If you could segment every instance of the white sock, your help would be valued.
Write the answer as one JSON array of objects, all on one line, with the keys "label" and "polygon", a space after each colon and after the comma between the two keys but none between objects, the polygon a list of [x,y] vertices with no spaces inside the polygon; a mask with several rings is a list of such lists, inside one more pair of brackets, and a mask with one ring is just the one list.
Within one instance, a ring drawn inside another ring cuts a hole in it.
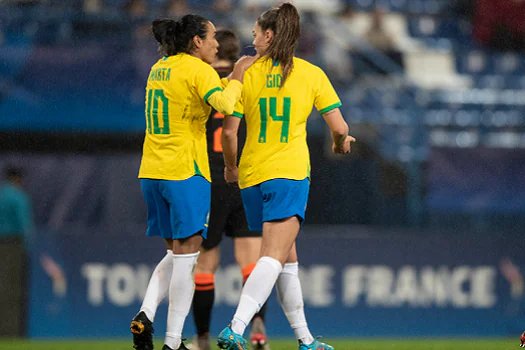
[{"label": "white sock", "polygon": [[297,340],[301,340],[305,344],[311,344],[314,340],[314,339],[308,328],[304,311],[304,304],[301,286],[298,273],[299,272],[298,263],[286,263],[278,279],[276,285],[277,292],[280,303],[292,329],[293,329]]},{"label": "white sock", "polygon": [[264,256],[259,259],[255,267],[244,285],[238,307],[232,321],[232,330],[236,333],[242,335],[253,317],[257,313],[268,298],[282,269],[281,263],[277,260],[267,256]]},{"label": "white sock", "polygon": [[172,275],[169,290],[169,302],[167,326],[165,340],[165,344],[174,349],[178,349],[181,343],[182,330],[191,306],[195,287],[194,278],[194,272],[199,254],[199,252],[191,254],[172,254],[173,264]]},{"label": "white sock", "polygon": [[171,279],[173,267],[173,260],[171,250],[167,250],[167,254],[159,263],[156,267],[150,279],[142,305],[139,312],[143,311],[151,322],[153,322],[158,306],[163,299],[167,296]]}]

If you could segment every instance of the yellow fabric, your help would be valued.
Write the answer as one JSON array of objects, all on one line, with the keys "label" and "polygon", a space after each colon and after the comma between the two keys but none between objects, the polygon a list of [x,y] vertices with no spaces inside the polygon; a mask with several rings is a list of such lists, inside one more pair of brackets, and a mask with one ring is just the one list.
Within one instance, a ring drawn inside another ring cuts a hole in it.
[{"label": "yellow fabric", "polygon": [[247,71],[244,77],[244,88],[241,100],[237,104],[233,115],[246,118],[247,128],[247,139],[242,154],[239,167],[239,186],[243,188],[250,187],[271,179],[280,178],[300,180],[310,176],[310,163],[308,147],[306,141],[306,123],[314,105],[322,114],[341,106],[340,100],[332,85],[323,71],[319,68],[299,58],[294,58],[294,68],[281,89],[282,73],[280,65],[274,64],[269,59],[260,59],[251,67]]},{"label": "yellow fabric", "polygon": [[243,85],[237,80],[231,80],[222,93],[213,93],[206,101],[218,111],[224,115],[231,115],[233,112],[236,104],[239,99],[242,92]]},{"label": "yellow fabric", "polygon": [[208,64],[197,58],[187,54],[180,54],[160,59],[152,68],[146,85],[146,135],[143,147],[143,154],[138,178],[145,178],[171,180],[183,180],[195,175],[201,175],[211,182],[206,139],[206,122],[209,116],[212,106],[219,111],[231,113],[242,92],[242,83],[233,80],[223,91],[220,78],[216,71]]}]

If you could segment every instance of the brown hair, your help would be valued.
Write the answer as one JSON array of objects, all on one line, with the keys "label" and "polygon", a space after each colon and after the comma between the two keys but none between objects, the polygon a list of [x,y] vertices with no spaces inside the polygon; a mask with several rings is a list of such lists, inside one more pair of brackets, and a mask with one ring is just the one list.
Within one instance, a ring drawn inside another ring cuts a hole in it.
[{"label": "brown hair", "polygon": [[240,42],[234,32],[228,29],[217,29],[215,37],[219,44],[217,56],[219,59],[224,60],[231,61],[233,65],[233,63],[238,59],[240,52]]},{"label": "brown hair", "polygon": [[290,3],[283,3],[281,6],[267,10],[257,19],[257,23],[263,31],[272,30],[274,34],[274,38],[266,51],[265,56],[277,62],[281,65],[283,74],[282,86],[293,69],[293,59],[300,35],[300,16],[295,6]]}]

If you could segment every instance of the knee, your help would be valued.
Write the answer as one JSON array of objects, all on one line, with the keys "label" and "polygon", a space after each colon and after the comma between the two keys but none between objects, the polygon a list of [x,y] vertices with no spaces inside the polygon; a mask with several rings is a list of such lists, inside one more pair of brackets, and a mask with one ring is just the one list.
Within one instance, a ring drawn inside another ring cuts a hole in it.
[{"label": "knee", "polygon": [[274,259],[280,262],[283,267],[285,263],[286,263],[288,259],[289,253],[290,252],[285,249],[278,249],[280,248],[274,249],[265,249],[264,246],[261,250],[261,257],[262,257],[266,256]]},{"label": "knee", "polygon": [[219,264],[219,253],[212,250],[207,251],[202,249],[196,266],[195,273],[200,274],[214,274],[218,268]]}]

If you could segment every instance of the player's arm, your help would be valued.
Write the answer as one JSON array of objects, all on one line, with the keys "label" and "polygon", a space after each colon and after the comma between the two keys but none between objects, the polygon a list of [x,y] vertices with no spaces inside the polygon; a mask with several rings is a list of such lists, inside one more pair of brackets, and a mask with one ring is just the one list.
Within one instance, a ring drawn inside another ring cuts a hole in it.
[{"label": "player's arm", "polygon": [[229,115],[224,117],[221,140],[223,151],[223,156],[225,164],[225,179],[228,183],[237,182],[238,180],[237,155],[238,151],[238,131],[241,120],[242,119],[236,116]]},{"label": "player's arm", "polygon": [[[247,69],[254,63],[258,56],[244,56],[237,61],[232,72],[230,77],[228,77],[229,82],[223,91],[217,87],[208,91],[204,97],[204,101],[209,104],[224,115],[230,115],[234,112],[234,108],[241,95],[243,86],[244,74]],[[221,83],[225,84],[225,81],[219,81],[219,85],[214,79],[213,83],[219,87]],[[206,79],[202,80],[206,82]]]},{"label": "player's arm", "polygon": [[350,152],[350,143],[356,141],[353,137],[348,135],[349,130],[348,126],[341,113],[339,108],[335,108],[323,114],[323,117],[329,127],[331,131],[333,142],[333,152],[342,154]]},{"label": "player's arm", "polygon": [[353,137],[348,135],[349,129],[347,124],[342,115],[340,110],[341,102],[334,88],[326,75],[320,68],[311,72],[312,74],[317,80],[315,87],[316,98],[315,96],[314,104],[328,125],[331,131],[333,141],[333,145],[332,149],[334,153],[343,154],[350,153],[350,144],[356,140]]},{"label": "player's arm", "polygon": [[231,80],[224,90],[217,88],[217,90],[211,92],[211,94],[207,96],[204,96],[204,101],[210,105],[215,109],[224,115],[231,115],[234,111],[235,105],[241,96],[243,84],[236,80]]}]

